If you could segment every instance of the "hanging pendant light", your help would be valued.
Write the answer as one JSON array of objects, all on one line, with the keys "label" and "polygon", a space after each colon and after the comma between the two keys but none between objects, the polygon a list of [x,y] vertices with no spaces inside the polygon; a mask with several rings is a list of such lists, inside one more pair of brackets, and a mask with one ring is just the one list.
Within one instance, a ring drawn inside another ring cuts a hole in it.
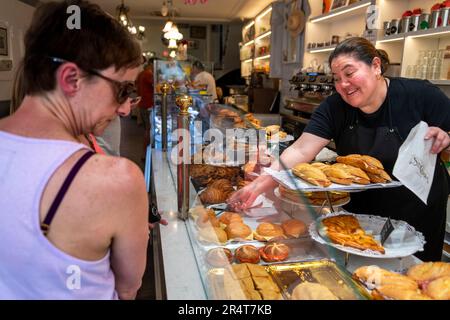
[{"label": "hanging pendant light", "polygon": [[145,27],[143,26],[139,26],[136,28],[133,24],[131,20],[128,15],[130,11],[129,7],[125,6],[124,0],[122,0],[120,6],[119,4],[116,8],[116,12],[118,21],[133,35],[136,36],[137,39],[142,40],[145,36]]}]

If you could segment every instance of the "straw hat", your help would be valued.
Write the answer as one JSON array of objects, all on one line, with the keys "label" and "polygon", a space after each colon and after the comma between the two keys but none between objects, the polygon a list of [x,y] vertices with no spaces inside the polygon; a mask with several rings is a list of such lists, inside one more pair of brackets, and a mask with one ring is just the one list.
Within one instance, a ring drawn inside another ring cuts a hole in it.
[{"label": "straw hat", "polygon": [[304,30],[305,24],[305,16],[304,12],[299,10],[296,8],[294,8],[291,13],[288,19],[287,23],[287,27],[292,37],[296,37],[297,36]]}]

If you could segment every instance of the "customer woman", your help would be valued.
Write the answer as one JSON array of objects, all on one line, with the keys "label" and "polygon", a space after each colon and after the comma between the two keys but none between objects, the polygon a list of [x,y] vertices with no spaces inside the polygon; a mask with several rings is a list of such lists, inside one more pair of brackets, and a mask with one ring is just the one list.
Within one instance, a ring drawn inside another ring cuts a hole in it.
[{"label": "customer woman", "polygon": [[[116,116],[129,114],[131,106],[137,99],[134,82],[143,60],[139,46],[119,23],[97,6],[81,0],[46,3],[37,9],[25,37],[25,51],[22,80],[25,96],[19,108],[13,115],[0,121],[0,218],[0,299],[133,299],[140,285],[145,267],[148,238],[148,202],[143,175],[138,167],[126,159],[95,154],[78,141],[78,137],[91,133],[99,135]],[[77,4],[81,13],[82,29],[68,29],[66,24],[68,19],[67,8]]]},{"label": "customer woman", "polygon": [[[430,127],[425,139],[434,139],[431,153],[439,153],[450,144],[450,139],[447,133],[450,129],[450,99],[440,90],[427,81],[401,78],[388,78],[383,75],[389,62],[387,55],[384,51],[378,50],[365,38],[350,38],[339,44],[329,58],[337,93],[327,98],[317,109],[300,138],[281,155],[280,163],[273,164],[273,168],[278,169],[282,166],[290,168],[299,163],[312,161],[321,149],[334,139],[339,156],[355,153],[371,155],[379,159],[390,175],[397,158],[399,148],[413,127],[423,119]],[[426,240],[425,251],[417,255],[424,260],[440,260],[445,232],[446,206],[449,192],[447,171],[438,158],[427,206],[407,188],[378,189],[352,194],[350,204],[346,207],[349,211],[360,214],[371,214],[389,217],[406,221],[424,234]],[[250,206],[257,195],[276,186],[273,179],[267,175],[261,177],[232,196],[229,202],[239,210]]]}]

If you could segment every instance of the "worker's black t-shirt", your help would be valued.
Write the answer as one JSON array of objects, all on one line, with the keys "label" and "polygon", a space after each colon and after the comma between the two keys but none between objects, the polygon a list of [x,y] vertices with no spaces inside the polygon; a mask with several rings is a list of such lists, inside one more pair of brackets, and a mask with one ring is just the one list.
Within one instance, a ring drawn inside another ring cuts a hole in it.
[{"label": "worker's black t-shirt", "polygon": [[[436,126],[446,131],[450,131],[450,100],[439,88],[427,81],[423,80],[400,78],[390,78],[390,82],[388,94],[390,99],[392,119],[392,125],[397,128],[399,133],[403,140],[405,140],[411,129],[421,121],[425,122],[430,126]],[[383,126],[391,127],[388,122],[389,117],[385,114],[388,112],[388,104],[386,98],[380,109],[372,114],[366,114],[356,108],[349,105],[337,93],[327,98],[316,110],[304,131],[326,139],[334,139],[338,146],[340,142],[340,136],[346,127],[354,123],[356,113],[359,123],[365,127],[372,128]]]}]

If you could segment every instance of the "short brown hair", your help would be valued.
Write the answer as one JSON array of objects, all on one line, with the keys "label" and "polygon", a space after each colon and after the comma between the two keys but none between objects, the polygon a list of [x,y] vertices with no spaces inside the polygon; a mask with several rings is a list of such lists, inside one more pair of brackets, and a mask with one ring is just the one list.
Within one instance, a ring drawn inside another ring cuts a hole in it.
[{"label": "short brown hair", "polygon": [[353,55],[352,56],[370,66],[372,63],[374,58],[376,57],[380,58],[381,62],[381,73],[384,74],[388,68],[389,64],[389,59],[388,55],[385,51],[380,49],[376,49],[374,45],[368,40],[364,38],[360,37],[353,37],[348,39],[347,39],[340,43],[336,47],[329,57],[329,65],[331,66],[332,61],[339,56],[345,54]]},{"label": "short brown hair", "polygon": [[[55,73],[58,66],[49,57],[55,57],[76,63],[81,70],[103,70],[112,66],[117,70],[124,68],[138,67],[142,62],[142,53],[139,45],[122,25],[111,16],[103,11],[99,6],[83,0],[66,0],[61,2],[54,2],[46,3],[37,8],[25,37],[25,54],[23,62],[23,79],[24,91],[28,95],[54,90],[56,82]],[[68,29],[67,24],[68,17],[67,8],[72,5],[80,7],[81,17],[81,29]]]}]

